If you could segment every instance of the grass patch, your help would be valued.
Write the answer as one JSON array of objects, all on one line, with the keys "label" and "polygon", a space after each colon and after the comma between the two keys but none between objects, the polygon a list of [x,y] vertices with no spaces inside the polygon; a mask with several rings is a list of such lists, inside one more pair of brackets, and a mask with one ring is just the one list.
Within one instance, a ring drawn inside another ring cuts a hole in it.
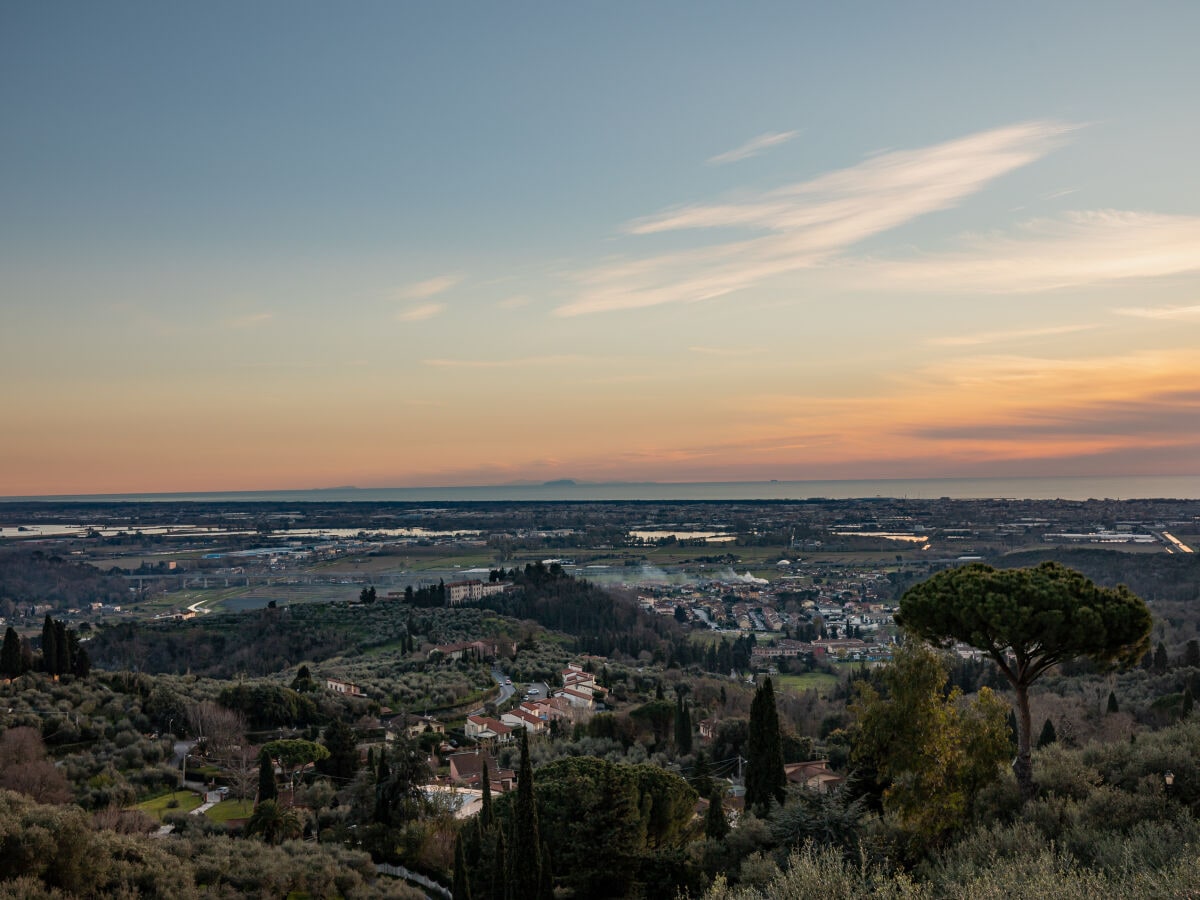
[{"label": "grass patch", "polygon": [[720,631],[704,628],[693,628],[688,637],[689,641],[706,646],[710,644],[718,645],[723,641],[733,642],[741,635],[737,632]]},{"label": "grass patch", "polygon": [[[199,795],[189,790],[181,790],[151,799],[138,804],[134,807],[147,813],[162,821],[165,815],[170,814],[187,813],[199,807],[203,801]],[[178,804],[174,806],[171,805],[174,800]]]},{"label": "grass patch", "polygon": [[255,809],[253,800],[245,800],[227,799],[210,808],[204,815],[212,821],[220,823],[227,823],[234,820],[248,819]]},{"label": "grass patch", "polygon": [[825,696],[832,692],[840,683],[840,679],[833,674],[822,672],[812,672],[801,674],[791,674],[772,676],[773,681],[782,688],[795,692],[814,690],[820,695]]}]

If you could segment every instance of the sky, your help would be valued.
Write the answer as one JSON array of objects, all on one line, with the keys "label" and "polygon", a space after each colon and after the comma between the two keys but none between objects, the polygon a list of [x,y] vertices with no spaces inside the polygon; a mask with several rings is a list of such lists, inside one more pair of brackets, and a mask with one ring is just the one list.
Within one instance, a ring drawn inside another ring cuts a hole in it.
[{"label": "sky", "polygon": [[0,3],[0,496],[492,484],[572,478],[582,481],[728,481],[975,476],[1200,474],[1200,144],[1199,3],[764,3],[70,2]]}]

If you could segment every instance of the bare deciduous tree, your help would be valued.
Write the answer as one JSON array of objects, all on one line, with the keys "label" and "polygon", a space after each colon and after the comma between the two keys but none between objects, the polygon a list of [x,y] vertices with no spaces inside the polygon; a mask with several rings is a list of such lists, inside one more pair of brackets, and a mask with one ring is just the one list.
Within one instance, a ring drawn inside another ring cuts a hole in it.
[{"label": "bare deciduous tree", "polygon": [[0,735],[0,787],[27,795],[42,803],[57,804],[66,802],[72,797],[65,775],[46,759],[45,747],[37,730],[29,727],[11,728]]},{"label": "bare deciduous tree", "polygon": [[203,745],[205,754],[220,753],[243,743],[246,724],[244,717],[241,713],[230,710],[214,702],[206,700],[188,705],[187,714],[188,723],[193,733]]},{"label": "bare deciduous tree", "polygon": [[260,748],[242,744],[229,750],[222,761],[228,773],[230,786],[236,798],[242,800],[253,798],[257,789],[259,773],[259,758]]}]

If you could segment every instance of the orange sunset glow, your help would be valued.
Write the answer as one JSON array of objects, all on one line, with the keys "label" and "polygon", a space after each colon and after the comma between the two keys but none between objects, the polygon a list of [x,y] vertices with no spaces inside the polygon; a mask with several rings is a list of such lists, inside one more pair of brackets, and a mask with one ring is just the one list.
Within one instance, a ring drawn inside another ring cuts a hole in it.
[{"label": "orange sunset glow", "polygon": [[[617,34],[572,37],[580,68],[537,79],[468,25],[453,49],[373,56],[376,36],[355,32],[344,64],[315,72],[288,45],[231,38],[222,89],[191,80],[189,67],[216,52],[212,35],[177,33],[169,52],[138,46],[154,79],[134,78],[81,33],[52,79],[44,56],[8,37],[7,115],[2,270],[0,496],[498,484],[563,479],[664,482],[907,477],[1195,474],[1200,468],[1200,198],[1192,172],[1198,134],[1188,85],[1169,54],[1103,60],[1086,24],[1073,21],[1040,56],[996,23],[952,37],[940,22],[914,28],[908,50],[766,55],[724,46],[720,28],[706,33],[708,56],[626,48]],[[947,97],[950,46],[969,46],[975,94]],[[434,61],[462,83],[414,82]],[[1026,78],[1005,77],[1014,63],[1017,41]],[[697,59],[728,59],[720,77]],[[30,23],[29,48],[49,36]]]}]

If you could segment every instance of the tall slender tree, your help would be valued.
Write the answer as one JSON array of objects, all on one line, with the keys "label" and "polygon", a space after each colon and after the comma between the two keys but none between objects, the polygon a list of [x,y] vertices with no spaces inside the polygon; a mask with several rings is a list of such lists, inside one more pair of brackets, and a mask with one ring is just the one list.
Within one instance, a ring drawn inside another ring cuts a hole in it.
[{"label": "tall slender tree", "polygon": [[720,840],[726,836],[731,828],[725,816],[723,808],[722,795],[720,789],[714,788],[708,796],[709,802],[705,823],[705,836],[711,839]]},{"label": "tall slender tree", "polygon": [[0,673],[12,677],[20,676],[23,672],[23,664],[20,637],[10,625],[6,630],[2,650],[0,650]]},{"label": "tall slender tree", "polygon": [[689,710],[683,696],[679,695],[677,701],[675,724],[675,744],[677,753],[685,755],[692,751],[692,724]]},{"label": "tall slender tree", "polygon": [[1200,641],[1191,638],[1186,645],[1183,661],[1183,665],[1190,667],[1200,668]]},{"label": "tall slender tree", "polygon": [[539,834],[533,775],[528,746],[528,732],[522,728],[520,742],[520,762],[508,865],[509,871],[508,881],[513,897],[522,899],[536,896],[541,880],[541,840]]},{"label": "tall slender tree", "polygon": [[258,803],[268,800],[275,800],[277,796],[274,761],[264,749],[260,754],[260,760],[258,790]]},{"label": "tall slender tree", "polygon": [[509,886],[507,881],[508,859],[507,846],[502,828],[497,828],[493,866],[491,878],[490,900],[505,900]]},{"label": "tall slender tree", "polygon": [[690,781],[699,796],[707,798],[712,791],[714,786],[707,755],[702,747],[696,755],[692,770]]},{"label": "tall slender tree", "polygon": [[65,622],[57,619],[54,623],[55,631],[55,649],[56,655],[55,674],[66,674],[72,670],[70,652],[71,646]]},{"label": "tall slender tree", "polygon": [[354,730],[340,719],[336,719],[327,727],[322,741],[330,753],[327,758],[316,763],[318,770],[336,781],[340,787],[352,780],[360,767],[360,759]]},{"label": "tall slender tree", "polygon": [[541,868],[541,878],[539,883],[538,900],[554,900],[553,873],[550,860],[550,851],[547,843],[542,843],[541,848],[540,860]]},{"label": "tall slender tree", "polygon": [[1041,749],[1057,741],[1057,735],[1056,730],[1051,719],[1047,718],[1044,723],[1037,742],[1037,748]]},{"label": "tall slender tree", "polygon": [[470,883],[468,879],[462,832],[460,832],[455,839],[454,852],[454,862],[452,894],[452,900],[471,900]]},{"label": "tall slender tree", "polygon": [[756,808],[763,812],[773,799],[781,805],[785,797],[786,777],[783,764],[782,740],[772,682],[768,676],[757,690],[751,706],[747,743],[747,770],[745,778],[745,804],[747,809]]},{"label": "tall slender tree", "polygon": [[488,764],[485,758],[482,764],[481,779],[482,792],[481,807],[479,818],[481,828],[487,830],[493,823],[494,817],[490,784],[490,776]]},{"label": "tall slender tree", "polygon": [[42,632],[42,669],[48,674],[53,675],[58,674],[57,667],[58,658],[57,643],[57,632],[51,616],[47,614],[44,621]]}]

